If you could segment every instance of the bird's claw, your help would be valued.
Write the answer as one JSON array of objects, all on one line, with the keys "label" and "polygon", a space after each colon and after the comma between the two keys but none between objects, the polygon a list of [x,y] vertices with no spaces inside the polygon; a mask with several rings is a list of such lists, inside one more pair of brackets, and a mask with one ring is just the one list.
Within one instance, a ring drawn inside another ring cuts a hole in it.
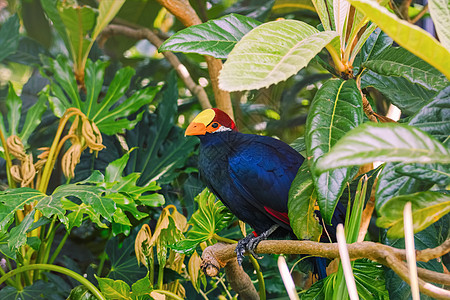
[{"label": "bird's claw", "polygon": [[258,254],[254,252],[257,246],[261,241],[265,239],[265,236],[256,236],[255,237],[253,233],[251,234],[250,234],[244,238],[238,241],[238,245],[236,247],[235,252],[237,255],[237,260],[239,265],[241,266],[243,261],[245,252],[249,252],[253,257],[257,259],[261,258]]}]

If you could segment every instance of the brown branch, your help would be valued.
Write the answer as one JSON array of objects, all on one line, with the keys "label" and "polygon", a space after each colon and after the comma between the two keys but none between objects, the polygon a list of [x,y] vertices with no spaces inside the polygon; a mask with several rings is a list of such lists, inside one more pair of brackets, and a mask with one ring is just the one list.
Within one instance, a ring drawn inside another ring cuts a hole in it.
[{"label": "brown branch", "polygon": [[[382,264],[392,269],[404,280],[409,283],[409,271],[404,262],[406,258],[405,250],[392,247],[377,243],[364,241],[364,242],[349,244],[348,249],[350,258],[354,260],[356,259],[367,258]],[[267,240],[260,243],[256,249],[255,253],[286,254],[303,254],[332,259],[339,257],[338,245],[335,243],[321,243],[309,241],[301,241],[289,240],[277,241]],[[205,249],[202,256],[203,261],[202,266],[204,270],[217,271],[226,264],[230,260],[236,257],[235,249],[235,245],[229,244],[217,244]],[[420,289],[423,293],[439,299],[447,297],[448,292],[424,281],[425,280],[445,284],[450,281],[450,275],[435,272],[418,268],[420,278],[419,283]],[[442,256],[450,252],[450,239],[439,246],[435,248],[416,251],[416,257],[417,261],[428,261]],[[214,272],[207,275],[214,274]]]},{"label": "brown branch", "polygon": [[413,24],[414,24],[422,18],[428,10],[428,2],[422,9],[410,22]]},{"label": "brown branch", "polygon": [[[229,93],[220,89],[218,85],[218,79],[219,73],[222,68],[222,64],[221,60],[205,55],[206,60],[211,81],[215,97],[217,107],[225,112],[233,119],[233,113],[230,95]],[[157,0],[160,4],[166,8],[170,12],[187,27],[203,23],[197,14],[190,4],[188,0]]]},{"label": "brown branch", "polygon": [[[144,38],[158,48],[163,42],[157,35],[147,28],[140,28],[136,29],[122,25],[110,24],[103,30],[101,35],[99,38],[103,44],[110,36],[118,35],[122,35],[139,40]],[[162,53],[176,71],[179,76],[193,95],[196,95],[203,109],[210,108],[212,107],[205,91],[201,86],[196,84],[185,67],[172,52],[166,51]]]}]

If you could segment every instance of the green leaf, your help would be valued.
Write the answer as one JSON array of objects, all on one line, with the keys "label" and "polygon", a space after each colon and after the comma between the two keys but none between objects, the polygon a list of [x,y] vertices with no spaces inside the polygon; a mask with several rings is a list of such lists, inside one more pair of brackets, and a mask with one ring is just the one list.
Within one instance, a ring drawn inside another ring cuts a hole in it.
[{"label": "green leaf", "polygon": [[100,290],[105,297],[109,299],[123,299],[127,300],[131,299],[130,290],[130,288],[128,284],[121,280],[115,280],[107,278],[101,278],[95,275],[94,275],[98,282]]},{"label": "green leaf", "polygon": [[83,285],[81,285],[72,289],[68,298],[68,300],[97,300],[98,298],[91,293],[88,288]]},{"label": "green leaf", "polygon": [[144,277],[147,273],[147,269],[143,266],[139,266],[136,257],[134,253],[134,249],[136,234],[135,234],[128,237],[121,243],[118,237],[115,237],[109,240],[106,245],[106,252],[111,262],[111,270],[107,277],[116,280],[122,280],[126,283],[130,285],[134,283],[138,280]]},{"label": "green leaf", "polygon": [[413,125],[418,128],[426,132],[442,142],[448,140],[450,133],[450,124],[448,117],[450,114],[450,86],[444,89],[429,103],[423,107],[413,116],[411,118],[408,125]]},{"label": "green leaf", "polygon": [[412,213],[414,233],[419,232],[435,222],[448,213],[450,213],[450,196],[437,192],[426,191],[413,194],[394,197],[387,201],[379,211],[380,216],[377,220],[377,226],[390,229],[387,232],[388,237],[393,238],[400,238],[404,236],[403,223],[403,208],[407,202],[411,202],[413,213]]},{"label": "green leaf", "polygon": [[381,75],[388,76],[397,76],[406,78],[411,82],[420,84],[429,90],[440,91],[449,84],[449,81],[437,70],[421,59],[402,48],[388,48],[379,55],[363,63],[362,66],[367,68]]},{"label": "green leaf", "polygon": [[138,296],[143,295],[150,294],[153,288],[149,278],[149,274],[147,274],[144,278],[140,279],[131,285],[133,286],[131,287],[133,296]]},{"label": "green leaf", "polygon": [[395,168],[395,172],[402,175],[411,177],[417,180],[427,181],[435,184],[442,185],[450,185],[450,165],[431,164],[427,165],[420,166],[419,164],[401,164]]},{"label": "green leaf", "polygon": [[444,146],[436,140],[424,132],[420,130],[410,126],[393,123],[366,123],[354,129],[336,143],[330,152],[320,159],[316,166],[316,170],[320,172],[324,172],[331,169],[365,164],[376,161],[394,162],[399,161],[406,163],[439,163],[446,164],[450,163],[450,151]]},{"label": "green leaf", "polygon": [[5,231],[13,219],[16,211],[23,208],[25,204],[29,204],[35,201],[39,201],[48,196],[47,195],[36,190],[29,188],[17,188],[15,189],[11,189],[1,192],[0,193],[0,231]]},{"label": "green leaf", "polygon": [[185,253],[192,253],[198,245],[202,242],[212,239],[214,235],[227,226],[232,218],[232,215],[220,201],[215,201],[216,197],[208,189],[204,189],[195,199],[198,203],[199,207],[197,211],[192,216],[189,222],[192,226],[188,232],[185,239],[178,242],[172,249],[178,252]]},{"label": "green leaf", "polygon": [[307,164],[303,164],[299,170],[291,185],[289,193],[288,209],[290,225],[299,240],[308,240],[319,241],[322,234],[322,227],[316,218],[315,211],[315,207],[317,198],[314,187],[313,181]]},{"label": "green leaf", "polygon": [[[63,40],[66,47],[69,51],[72,51],[70,44],[69,38],[65,27],[60,15],[58,11],[58,7],[59,1],[57,0],[41,0],[42,7],[44,10],[49,19],[52,21],[52,25],[57,31]],[[73,55],[72,53],[69,54]]]},{"label": "green leaf", "polygon": [[[324,83],[324,84],[315,95],[307,119],[305,136],[307,148],[307,156],[311,158],[312,170],[314,170],[316,162],[326,153],[330,151],[331,147],[347,132],[356,127],[361,123],[363,118],[361,94],[357,88],[354,80],[346,81],[339,79],[332,79]],[[314,183],[318,197],[318,202],[321,213],[326,223],[330,223],[336,204],[348,181],[353,177],[351,169],[339,169],[316,176],[313,172],[313,177]]]},{"label": "green leaf", "polygon": [[364,88],[371,86],[378,90],[405,114],[410,115],[417,112],[435,96],[436,92],[428,90],[421,85],[412,83],[406,79],[401,77],[385,76],[380,75],[371,71],[364,73],[361,80],[361,87]]},{"label": "green leaf", "polygon": [[142,174],[138,181],[138,185],[145,185],[149,182],[157,180],[160,184],[169,183],[179,174],[176,170],[183,167],[188,157],[193,151],[198,142],[198,138],[185,138],[183,130],[175,125],[175,118],[177,114],[177,107],[178,91],[176,78],[176,74],[172,71],[169,75],[167,82],[167,87],[163,94],[163,98],[156,110],[155,114],[144,113],[143,120],[138,124],[134,130],[127,132],[127,144],[131,147],[137,147],[137,149],[130,154],[130,159],[126,169],[126,173],[138,172]]},{"label": "green leaf", "polygon": [[126,0],[108,0],[106,1],[102,1],[99,3],[98,14],[95,26],[92,33],[91,40],[95,40],[101,32],[111,21],[117,14]]},{"label": "green leaf", "polygon": [[[86,100],[82,102],[78,89],[74,74],[65,57],[58,56],[56,60],[48,59],[49,70],[54,74],[54,79],[48,78],[53,82],[50,86],[50,94],[47,95],[53,111],[60,118],[64,112],[71,107],[79,108],[91,121],[95,123],[101,132],[108,135],[112,135],[121,132],[125,129],[133,129],[136,124],[141,118],[143,114],[139,114],[134,118],[128,117],[135,113],[143,106],[150,103],[159,91],[161,87],[148,87],[137,91],[129,97],[124,99],[123,98],[130,85],[131,79],[135,72],[132,68],[128,67],[121,69],[117,71],[104,97],[98,97],[102,89],[103,79],[107,62],[98,61],[94,63],[88,60],[86,64],[86,72],[85,76],[86,88]],[[69,95],[69,100],[65,95]]]},{"label": "green leaf", "polygon": [[54,284],[49,282],[45,282],[41,280],[36,280],[32,285],[23,287],[19,291],[15,287],[9,286],[2,287],[0,291],[0,299],[21,299],[25,300],[44,299],[53,299],[57,297],[63,297],[63,295],[57,295],[60,293],[56,293],[57,288]]},{"label": "green leaf", "polygon": [[120,158],[112,162],[106,167],[104,181],[112,183],[113,182],[117,182],[121,180],[123,171],[124,170],[129,159],[129,155],[132,150],[130,150],[130,151],[126,153]]},{"label": "green leaf", "polygon": [[227,60],[224,65],[219,77],[219,84],[220,88],[226,91],[236,91],[258,89],[286,80],[308,64],[310,60],[337,36],[337,33],[330,31],[320,32],[313,27],[303,22],[292,20],[277,21],[269,22],[257,27],[244,36],[237,44],[229,55]]},{"label": "green leaf", "polygon": [[312,0],[313,6],[314,4],[315,9],[318,14],[324,29],[328,31],[333,30],[335,30],[335,25],[333,7],[333,1],[331,0]]},{"label": "green leaf", "polygon": [[362,47],[360,53],[363,62],[367,62],[366,61],[376,57],[392,45],[393,41],[389,36],[378,28],[368,37],[368,38]]},{"label": "green leaf", "polygon": [[70,47],[74,63],[80,63],[82,60],[84,55],[89,49],[90,40],[87,37],[88,32],[93,28],[96,20],[96,15],[94,10],[88,6],[69,5],[66,1],[58,7],[60,17],[65,27],[70,43]]},{"label": "green leaf", "polygon": [[261,23],[251,18],[235,14],[230,14],[218,19],[209,21],[198,25],[194,25],[177,32],[168,39],[160,46],[159,51],[169,51],[189,53],[195,53],[212,56],[216,58],[220,58],[225,59],[236,44],[244,35],[254,28],[261,24]]},{"label": "green leaf", "polygon": [[431,17],[434,23],[439,40],[446,49],[450,51],[450,3],[446,0],[429,0],[429,6]]},{"label": "green leaf", "polygon": [[10,234],[10,238],[8,242],[8,246],[12,251],[16,250],[26,243],[27,239],[27,235],[26,234],[32,225],[34,220],[35,211],[33,209],[31,212],[27,214],[19,225],[11,229]]},{"label": "green leaf", "polygon": [[19,43],[20,34],[19,33],[20,23],[19,18],[16,13],[10,17],[8,19],[1,27],[0,32],[0,45],[2,45],[0,52],[0,62],[7,58],[15,52],[18,47]]},{"label": "green leaf", "polygon": [[26,146],[28,144],[27,141],[30,136],[41,122],[41,118],[43,114],[47,109],[46,102],[47,98],[44,94],[40,94],[37,102],[30,108],[28,110],[25,118],[25,122],[18,136]]},{"label": "green leaf", "polygon": [[282,15],[293,12],[301,10],[309,10],[313,12],[317,12],[316,11],[313,4],[311,0],[275,0],[275,2],[272,8],[272,13],[278,15]]},{"label": "green leaf", "polygon": [[385,8],[379,5],[377,2],[369,0],[349,0],[350,4],[362,12],[371,20],[375,23],[401,46],[425,61],[437,69],[450,79],[450,70],[446,66],[450,65],[450,52],[428,33],[419,27],[411,24],[405,20],[401,20],[396,16]]},{"label": "green leaf", "polygon": [[22,102],[15,92],[13,87],[10,83],[8,93],[8,97],[6,103],[8,113],[7,113],[9,129],[9,134],[12,135],[16,135],[18,134],[20,118],[21,116]]}]

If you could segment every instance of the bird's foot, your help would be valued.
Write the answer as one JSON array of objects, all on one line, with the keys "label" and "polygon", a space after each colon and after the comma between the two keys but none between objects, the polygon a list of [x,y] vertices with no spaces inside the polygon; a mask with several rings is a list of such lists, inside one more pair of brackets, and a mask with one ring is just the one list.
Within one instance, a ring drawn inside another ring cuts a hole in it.
[{"label": "bird's foot", "polygon": [[245,252],[248,251],[251,255],[257,259],[261,258],[260,257],[259,255],[254,252],[254,251],[258,245],[261,241],[267,239],[269,235],[275,231],[279,226],[280,225],[274,225],[266,231],[259,235],[256,235],[256,233],[252,233],[248,235],[244,238],[238,241],[235,251],[237,255],[237,260],[239,265],[241,266],[243,261]]}]

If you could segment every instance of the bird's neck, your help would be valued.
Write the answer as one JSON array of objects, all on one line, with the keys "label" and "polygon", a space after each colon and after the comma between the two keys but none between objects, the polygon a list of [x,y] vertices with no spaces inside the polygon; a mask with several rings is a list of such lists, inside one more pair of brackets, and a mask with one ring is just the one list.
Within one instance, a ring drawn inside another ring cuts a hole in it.
[{"label": "bird's neck", "polygon": [[227,132],[210,133],[200,136],[198,136],[203,147],[218,146],[225,145],[223,144],[228,144],[236,138],[236,136],[240,133],[233,131],[225,131]]}]

